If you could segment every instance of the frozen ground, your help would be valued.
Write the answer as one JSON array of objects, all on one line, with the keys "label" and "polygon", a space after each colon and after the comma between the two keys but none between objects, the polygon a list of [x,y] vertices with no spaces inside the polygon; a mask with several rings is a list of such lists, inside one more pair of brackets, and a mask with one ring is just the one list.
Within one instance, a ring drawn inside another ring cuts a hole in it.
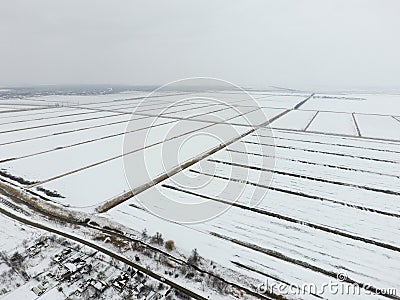
[{"label": "frozen ground", "polygon": [[[20,99],[1,99],[0,104],[0,175],[2,179],[29,190],[58,205],[95,214],[98,207],[124,195],[132,188],[137,188],[182,164],[193,161],[193,165],[141,193],[140,202],[132,198],[99,215],[139,231],[147,229],[150,234],[160,231],[185,249],[197,248],[201,254],[223,266],[262,281],[267,280],[287,287],[313,283],[319,287],[345,273],[345,286],[354,283],[380,289],[396,288],[400,294],[400,167],[400,96],[381,94],[343,94],[279,93],[274,91],[252,92],[255,102],[248,101],[241,92],[199,92],[180,94],[157,94],[143,100],[144,92],[135,92],[90,96],[37,96]],[[190,225],[169,222],[148,212],[142,205],[161,213],[169,210],[160,194],[183,203],[210,202],[225,213],[208,221]],[[203,136],[190,141],[179,151],[179,160],[165,164],[163,149],[176,149],[196,132]],[[144,155],[148,158],[145,169],[138,163],[129,186],[124,170],[124,161],[140,162]],[[8,220],[0,229],[5,238],[10,237],[14,225]],[[324,291],[321,297],[352,299],[351,295]],[[368,289],[361,288],[362,297],[371,299],[392,297],[388,295],[370,295]],[[217,148],[228,141],[233,143],[196,162],[196,158]],[[256,195],[263,195],[262,202],[253,203]],[[313,298],[317,295],[303,295],[295,298]],[[204,136],[220,136],[221,140],[209,139]],[[126,138],[130,141],[126,151]],[[4,243],[0,248],[12,246]]]}]

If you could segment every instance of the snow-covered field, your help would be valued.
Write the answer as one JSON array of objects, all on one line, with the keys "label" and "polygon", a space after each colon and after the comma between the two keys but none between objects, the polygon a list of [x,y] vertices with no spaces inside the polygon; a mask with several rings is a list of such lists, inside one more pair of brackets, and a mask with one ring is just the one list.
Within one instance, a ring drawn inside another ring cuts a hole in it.
[{"label": "snow-covered field", "polygon": [[[267,280],[288,287],[311,283],[320,287],[342,275],[347,276],[344,285],[354,283],[379,289],[400,288],[400,95],[370,94],[339,94],[335,95],[303,93],[253,92],[254,102],[241,92],[219,92],[155,94],[146,99],[144,92],[135,92],[90,96],[38,96],[22,99],[4,99],[0,101],[0,178],[37,193],[47,200],[74,210],[83,210],[95,214],[97,207],[126,193],[132,188],[137,188],[185,163],[226,143],[231,143],[206,157],[140,193],[140,202],[132,198],[99,215],[139,231],[147,229],[150,234],[160,231],[183,249],[197,248],[201,255],[215,261],[219,264],[261,281]],[[214,218],[194,224],[183,224],[170,222],[153,214],[171,209],[160,195],[184,204],[209,202],[225,212]],[[352,298],[351,295],[326,290],[320,295],[324,298]],[[369,295],[368,288],[361,288],[362,298],[383,300],[387,295]],[[178,149],[177,160],[166,160],[164,149]],[[133,180],[126,180],[126,161],[134,163]],[[293,298],[314,298],[315,295],[303,295]],[[146,155],[146,169],[139,164]],[[202,137],[191,140],[192,136],[200,133]]]}]

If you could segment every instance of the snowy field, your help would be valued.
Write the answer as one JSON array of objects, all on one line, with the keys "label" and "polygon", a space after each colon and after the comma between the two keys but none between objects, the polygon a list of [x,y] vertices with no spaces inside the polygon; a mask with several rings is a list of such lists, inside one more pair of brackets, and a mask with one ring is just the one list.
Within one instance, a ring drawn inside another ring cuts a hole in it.
[{"label": "snowy field", "polygon": [[[146,92],[133,92],[102,95],[74,95],[40,96],[0,100],[0,179],[29,190],[58,205],[96,214],[98,207],[192,160],[193,164],[140,194],[141,203],[132,198],[99,215],[140,231],[146,228],[151,235],[159,231],[183,248],[197,248],[201,255],[224,266],[256,279],[299,289],[305,284],[312,283],[319,287],[345,273],[344,286],[352,284],[367,285],[372,289],[400,289],[400,95],[370,94],[342,94],[280,93],[275,91],[253,92],[254,103],[244,93],[232,92],[172,93],[156,93],[145,99]],[[142,203],[152,211],[169,210],[162,201],[155,201],[160,194],[183,203],[212,202],[225,212],[215,218],[194,224],[173,223],[157,217],[143,208]],[[126,180],[124,161],[139,162],[143,156],[150,157],[146,171],[138,164],[133,181]],[[179,148],[180,160],[165,165],[162,149],[173,149],[189,140],[189,146]],[[353,298],[347,295],[325,291],[320,295],[304,295],[293,298]],[[362,299],[386,299],[389,295],[370,295],[368,288],[361,288]],[[225,144],[229,144],[196,162],[196,158]],[[203,137],[191,142],[189,138],[200,131]],[[264,197],[253,206],[254,194]],[[1,240],[8,238],[10,233],[1,232]],[[239,194],[236,189],[220,189],[231,186],[242,189]],[[218,136],[222,139],[212,139],[205,136]]]}]

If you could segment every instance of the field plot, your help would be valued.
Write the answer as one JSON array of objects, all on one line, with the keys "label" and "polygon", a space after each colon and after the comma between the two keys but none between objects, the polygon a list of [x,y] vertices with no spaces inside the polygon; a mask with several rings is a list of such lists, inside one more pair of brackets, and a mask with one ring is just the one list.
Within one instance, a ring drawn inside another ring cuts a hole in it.
[{"label": "field plot", "polygon": [[[319,94],[266,91],[250,92],[254,99],[249,102],[248,95],[233,91],[156,93],[147,97],[147,93],[134,91],[104,95],[71,95],[39,96],[7,100],[7,105],[0,104],[0,179],[67,210],[88,212],[140,232],[145,230],[151,235],[160,232],[184,249],[197,249],[202,256],[258,282],[276,283],[295,290],[289,298],[352,299],[348,294],[333,294],[328,291],[301,294],[303,284],[312,283],[319,287],[345,273],[344,288],[357,284],[363,299],[398,299],[398,296],[370,294],[381,289],[400,288],[398,275],[400,270],[400,96],[380,94]],[[188,223],[170,222],[157,216],[172,209],[164,199],[172,199],[182,204],[210,203],[219,213],[202,222]],[[8,111],[8,103],[21,103],[25,111]],[[241,279],[227,272],[219,275],[239,284]],[[39,110],[29,111],[35,105],[41,105]],[[387,101],[390,111],[381,101]]]},{"label": "field plot", "polygon": [[365,137],[379,138],[388,139],[400,140],[400,121],[394,117],[390,116],[366,115],[361,114],[357,114],[355,117],[359,125],[360,129],[361,135]]},{"label": "field plot", "polygon": [[397,95],[381,94],[314,94],[308,99],[302,102],[290,112],[272,124],[272,128],[300,131],[316,132],[320,133],[338,135],[363,137],[386,140],[399,140],[399,125],[395,123],[399,122],[400,107]]},{"label": "field plot", "polygon": [[25,111],[37,108],[33,106],[17,105],[0,105],[0,113],[14,111]]},{"label": "field plot", "polygon": [[57,95],[35,96],[24,98],[24,101],[29,101],[37,103],[45,103],[65,105],[85,105],[93,103],[97,104],[102,103],[107,103],[113,101],[119,101],[127,99],[133,99],[145,97],[148,93],[140,91],[130,91],[122,93],[115,93],[95,95],[87,94],[89,95]]},{"label": "field plot", "polygon": [[351,114],[343,113],[323,112],[319,112],[316,117],[308,128],[309,131],[319,132],[323,132],[337,134],[353,135],[357,135],[357,131]]},{"label": "field plot", "polygon": [[286,115],[275,122],[272,124],[273,128],[282,128],[289,129],[302,130],[306,130],[316,116],[318,112],[314,111],[293,110]]},{"label": "field plot", "polygon": [[303,105],[301,109],[310,110],[330,111],[337,112],[343,112],[352,113],[354,112],[368,114],[393,115],[400,115],[400,108],[398,103],[399,95],[392,95],[381,93],[383,94],[349,94],[329,95],[317,94]]},{"label": "field plot", "polygon": [[[276,149],[277,160],[275,170],[264,169],[259,163],[257,147],[249,147],[248,152],[235,157],[234,161],[226,160],[226,153],[219,152],[208,159],[206,164],[192,166],[191,171],[199,176],[191,179],[180,174],[164,182],[161,188],[165,194],[180,201],[195,202],[200,200],[221,202],[228,206],[232,201],[233,205],[224,215],[205,223],[177,228],[171,228],[168,232],[181,243],[192,245],[179,235],[183,232],[193,240],[219,240],[211,243],[198,242],[199,251],[213,254],[212,258],[229,267],[249,270],[255,274],[263,274],[271,280],[276,280],[293,285],[300,285],[308,281],[323,282],[329,276],[333,278],[344,271],[350,279],[360,283],[367,283],[375,287],[398,286],[397,280],[391,276],[400,272],[399,256],[400,222],[399,190],[398,155],[400,144],[390,146],[394,153],[388,154],[386,162],[378,162],[367,170],[362,169],[365,163],[356,163],[363,157],[382,156],[380,143],[366,142],[370,149],[354,148],[355,141],[315,135],[311,138],[307,133],[302,134],[307,141],[302,141],[298,134],[291,135],[276,133],[276,138],[297,138],[303,150],[295,148],[289,151]],[[141,226],[155,230],[159,224],[156,220],[148,222],[150,216],[136,206],[124,206],[111,211],[112,216],[130,226]],[[238,195],[229,190],[219,194],[229,180],[243,185],[240,168],[250,169],[250,174],[245,182],[244,191],[239,198],[231,198]],[[255,208],[248,206],[255,189],[268,189],[266,199]],[[274,176],[270,185],[253,180],[259,172],[273,172]],[[220,244],[222,240],[229,243],[221,254],[209,244]],[[205,179],[201,177],[209,177],[211,181],[205,188],[189,189]],[[304,151],[311,150],[319,153],[319,157],[305,155]],[[157,193],[153,190],[148,190],[145,198],[156,197]],[[226,151],[235,152],[238,144],[232,144]],[[392,161],[397,155],[396,168],[391,167]],[[254,140],[250,137],[240,141],[244,143]],[[371,265],[370,261],[379,261],[379,266]],[[176,181],[182,183],[186,188],[175,185]]]},{"label": "field plot", "polygon": [[300,95],[270,95],[266,97],[260,97],[254,96],[255,99],[257,103],[260,107],[281,108],[287,109],[291,109],[293,108],[303,100],[307,99],[310,95],[311,94],[304,94]]},{"label": "field plot", "polygon": [[[101,139],[96,139],[91,142],[84,143],[74,146],[69,145],[70,147],[65,146],[61,149],[56,151],[47,152],[30,157],[31,156],[8,162],[4,162],[2,165],[3,168],[16,175],[24,178],[30,181],[36,181],[43,182],[55,177],[63,176],[83,169],[110,159],[114,159],[121,156],[124,136],[123,128],[120,128],[119,135]],[[137,131],[127,135],[135,135],[134,140],[138,142],[137,148],[133,148],[131,151],[147,146],[141,142],[145,137],[146,131],[142,129],[151,125],[151,121],[146,122],[147,119],[142,119]],[[157,122],[154,127],[154,131],[160,131],[159,141],[160,143],[164,133],[174,125],[168,120],[163,123],[170,123],[161,125],[161,121]],[[42,168],[45,164],[48,168]]]},{"label": "field plot", "polygon": [[[31,188],[58,203],[75,206],[79,203],[81,207],[91,206],[124,193],[128,190],[121,165],[121,157],[124,139],[133,141],[127,154],[133,157],[141,157],[145,151],[161,158],[161,150],[171,144],[179,144],[194,132],[202,130],[204,134],[226,136],[222,139],[232,139],[246,131],[250,121],[266,122],[268,117],[281,113],[283,109],[265,109],[266,117],[255,107],[243,107],[236,109],[219,101],[215,103],[215,95],[205,93],[186,96],[189,100],[176,103],[177,95],[157,95],[152,98],[146,98],[142,104],[143,96],[131,99],[118,96],[100,97],[98,103],[86,96],[72,98],[70,102],[67,97],[60,97],[53,100],[58,103],[84,103],[78,107],[58,107],[37,115],[26,113],[7,114],[4,122],[0,124],[1,139],[1,169],[2,175],[22,186]],[[218,146],[222,141],[198,140],[202,146],[189,147],[186,154],[181,153],[183,161],[188,160],[214,147]],[[82,191],[74,188],[78,182],[85,182],[85,190],[92,195],[91,201],[81,201]],[[165,170],[160,160],[150,161],[155,164],[150,168],[151,172],[150,176],[157,176]],[[106,182],[111,177],[120,178],[112,185],[103,184],[101,188],[96,188],[99,182]],[[234,101],[241,101],[247,97],[239,94],[234,97]],[[139,175],[137,185],[147,183]],[[173,132],[178,122],[180,130]],[[136,111],[132,119],[130,111]],[[229,125],[232,123],[244,126]],[[155,121],[151,116],[158,117]]]}]

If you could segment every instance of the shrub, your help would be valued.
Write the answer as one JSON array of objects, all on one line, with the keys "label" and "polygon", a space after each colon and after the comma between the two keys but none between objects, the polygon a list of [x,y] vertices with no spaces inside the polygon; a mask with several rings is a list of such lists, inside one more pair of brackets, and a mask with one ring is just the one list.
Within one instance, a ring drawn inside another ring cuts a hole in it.
[{"label": "shrub", "polygon": [[169,251],[171,251],[175,249],[175,244],[173,240],[169,240],[165,242],[165,248]]}]

